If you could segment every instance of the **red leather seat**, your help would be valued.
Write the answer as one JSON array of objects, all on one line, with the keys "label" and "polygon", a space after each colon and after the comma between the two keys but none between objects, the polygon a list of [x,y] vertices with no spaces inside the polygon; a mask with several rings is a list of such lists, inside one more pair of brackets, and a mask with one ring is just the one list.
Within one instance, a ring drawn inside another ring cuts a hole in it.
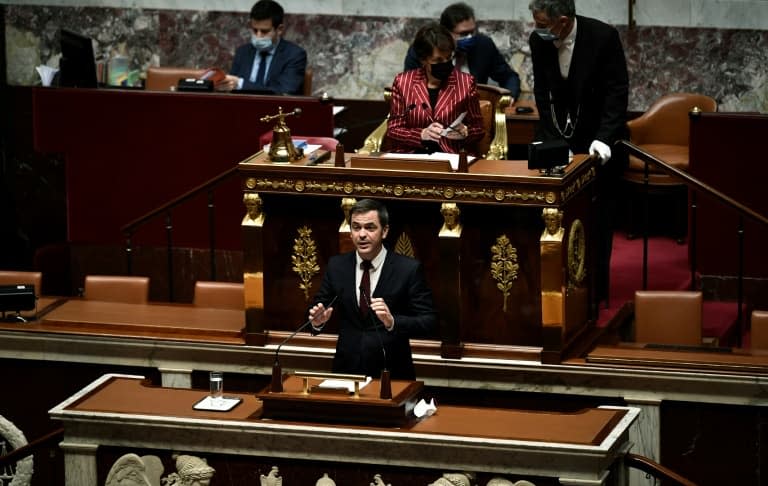
[{"label": "red leather seat", "polygon": [[35,296],[39,297],[41,293],[42,277],[42,272],[22,271],[10,271],[0,270],[0,285],[29,284],[34,285],[35,292]]},{"label": "red leather seat", "polygon": [[207,281],[197,281],[195,285],[193,302],[195,306],[205,307],[235,309],[236,310],[244,310],[245,306],[244,301],[244,287],[242,283]]},{"label": "red leather seat", "polygon": [[641,343],[692,345],[698,346],[702,344],[702,318],[703,306],[702,293],[698,291],[635,291],[635,341]]},{"label": "red leather seat", "polygon": [[[682,171],[687,171],[689,167],[689,113],[694,110],[705,112],[713,112],[717,110],[717,102],[709,96],[691,93],[673,93],[660,97],[644,114],[626,123],[630,133],[630,141],[640,148],[666,163]],[[687,192],[685,184],[675,177],[649,164],[648,194],[672,194],[675,198],[676,236],[681,243],[685,234],[685,224],[687,217]],[[630,234],[637,234],[633,218],[633,204],[644,189],[644,172],[645,163],[638,158],[629,156],[629,165],[623,175],[623,179],[630,185],[629,216]]]},{"label": "red leather seat", "polygon": [[85,299],[90,300],[142,304],[147,303],[149,294],[149,278],[140,276],[87,275],[85,279],[84,294]]}]

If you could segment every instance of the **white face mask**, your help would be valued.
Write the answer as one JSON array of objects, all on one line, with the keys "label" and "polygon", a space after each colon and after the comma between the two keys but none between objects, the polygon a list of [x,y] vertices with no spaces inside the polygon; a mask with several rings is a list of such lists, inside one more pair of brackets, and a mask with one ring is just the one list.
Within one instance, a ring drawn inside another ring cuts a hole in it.
[{"label": "white face mask", "polygon": [[259,51],[263,51],[271,49],[273,44],[271,37],[258,37],[252,33],[251,38],[251,42],[254,47]]}]

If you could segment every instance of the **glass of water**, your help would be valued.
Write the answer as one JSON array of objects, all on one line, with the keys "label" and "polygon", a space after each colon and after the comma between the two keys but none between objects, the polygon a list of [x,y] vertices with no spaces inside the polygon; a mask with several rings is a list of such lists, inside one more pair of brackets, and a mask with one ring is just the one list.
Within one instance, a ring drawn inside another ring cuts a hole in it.
[{"label": "glass of water", "polygon": [[212,400],[216,402],[222,400],[223,396],[223,372],[217,371],[212,371],[209,376],[210,394]]}]

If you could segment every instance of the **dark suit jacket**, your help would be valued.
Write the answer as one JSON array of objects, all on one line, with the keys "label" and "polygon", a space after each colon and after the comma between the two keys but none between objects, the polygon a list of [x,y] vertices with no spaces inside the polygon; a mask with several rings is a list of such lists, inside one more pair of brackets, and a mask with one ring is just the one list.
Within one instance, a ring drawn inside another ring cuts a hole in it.
[{"label": "dark suit jacket", "polygon": [[337,295],[332,318],[339,323],[338,339],[333,365],[333,372],[360,374],[379,378],[385,363],[382,351],[382,341],[386,352],[386,365],[393,379],[416,379],[409,338],[418,336],[425,337],[434,337],[437,327],[437,316],[433,305],[432,294],[425,279],[421,263],[411,258],[388,251],[376,286],[371,297],[382,297],[387,304],[395,320],[393,331],[387,331],[372,311],[361,319],[356,293],[355,270],[356,261],[354,251],[330,258],[319,290],[313,304],[320,302],[327,304]]},{"label": "dark suit jacket", "polygon": [[[513,97],[517,99],[520,94],[520,77],[509,65],[491,38],[482,34],[477,34],[475,42],[465,53],[469,71],[475,78],[477,83],[487,84],[489,78],[495,81],[499,86],[510,90]],[[412,47],[409,47],[404,64],[404,70],[419,68],[421,64]]]},{"label": "dark suit jacket", "polygon": [[[557,49],[552,42],[543,40],[534,31],[529,39],[533,64],[535,98],[540,115],[540,121],[537,132],[537,139],[542,141],[563,138],[553,123],[550,104],[550,92],[561,131],[565,128],[566,109],[570,111],[572,120],[577,120],[575,132],[568,141],[573,153],[587,153],[591,142],[596,139],[612,147],[615,141],[626,136],[628,93],[628,75],[624,52],[618,32],[614,27],[592,18],[577,16],[577,30],[573,55],[568,78],[563,80],[559,70]],[[609,164],[616,165],[613,156]]]},{"label": "dark suit jacket", "polygon": [[306,51],[299,46],[285,39],[281,39],[272,58],[266,77],[266,84],[252,83],[250,78],[257,50],[250,42],[237,48],[230,73],[244,79],[242,90],[269,90],[281,94],[302,94],[304,78],[307,62]]},{"label": "dark suit jacket", "polygon": [[439,142],[440,152],[457,153],[464,147],[471,153],[474,143],[482,138],[484,130],[475,80],[472,76],[454,69],[440,90],[434,110],[430,106],[430,100],[427,88],[427,76],[423,67],[398,74],[393,83],[391,95],[391,103],[387,134],[390,150],[394,152],[415,152],[422,148],[421,131],[435,120],[447,127],[463,112],[467,112],[462,122],[468,127],[468,136],[463,140],[452,140],[443,136]]}]

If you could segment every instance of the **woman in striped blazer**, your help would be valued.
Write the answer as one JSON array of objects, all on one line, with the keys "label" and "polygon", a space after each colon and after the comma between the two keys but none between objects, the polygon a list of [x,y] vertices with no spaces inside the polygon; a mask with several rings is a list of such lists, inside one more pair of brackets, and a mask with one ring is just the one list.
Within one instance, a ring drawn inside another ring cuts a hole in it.
[{"label": "woman in striped blazer", "polygon": [[412,46],[421,63],[421,67],[400,73],[395,78],[392,88],[390,113],[387,136],[391,152],[418,153],[446,152],[457,153],[463,148],[473,155],[475,144],[485,135],[474,76],[454,68],[453,61],[455,42],[450,32],[436,21],[423,26],[417,33]]}]

